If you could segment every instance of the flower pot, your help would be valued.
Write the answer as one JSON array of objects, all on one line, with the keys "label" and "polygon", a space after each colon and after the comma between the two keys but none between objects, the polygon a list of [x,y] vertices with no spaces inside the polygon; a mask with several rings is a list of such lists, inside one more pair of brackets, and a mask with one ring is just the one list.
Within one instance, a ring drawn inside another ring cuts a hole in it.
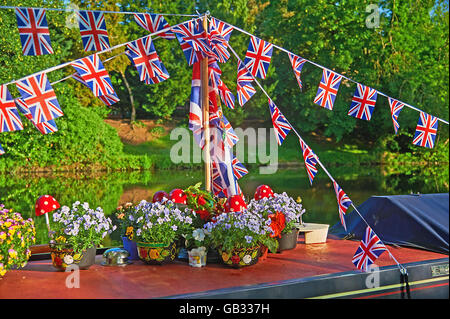
[{"label": "flower pot", "polygon": [[206,266],[207,254],[207,249],[204,247],[198,247],[200,248],[195,248],[188,251],[189,261],[189,265],[193,267],[199,267]]},{"label": "flower pot", "polygon": [[79,253],[75,253],[70,245],[62,244],[51,243],[49,244],[52,261],[53,266],[57,269],[63,271],[68,267],[72,265],[76,265],[79,269],[83,270],[87,269],[95,263],[96,250],[95,246],[89,248]]},{"label": "flower pot", "polygon": [[160,265],[171,262],[175,259],[178,254],[178,250],[175,241],[168,245],[161,243],[149,243],[137,242],[137,249],[139,258],[147,264]]},{"label": "flower pot", "polygon": [[131,240],[126,236],[122,236],[123,247],[129,254],[128,260],[139,260],[138,252],[137,250],[137,246],[135,242]]},{"label": "flower pot", "polygon": [[298,229],[294,229],[290,232],[285,234],[281,234],[281,238],[277,238],[279,245],[278,251],[276,252],[280,252],[284,250],[288,250],[296,248],[299,230]]},{"label": "flower pot", "polygon": [[230,266],[234,268],[239,268],[256,264],[258,262],[260,254],[260,246],[256,246],[251,248],[246,248],[234,249],[231,251],[225,251],[220,248],[219,247],[218,251],[225,265]]}]

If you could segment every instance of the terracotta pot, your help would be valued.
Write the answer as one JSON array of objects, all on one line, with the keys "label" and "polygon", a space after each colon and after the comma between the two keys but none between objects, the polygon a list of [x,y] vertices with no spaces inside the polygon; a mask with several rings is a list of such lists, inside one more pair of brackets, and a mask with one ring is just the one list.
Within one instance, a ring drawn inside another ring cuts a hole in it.
[{"label": "terracotta pot", "polygon": [[79,253],[74,252],[70,245],[64,244],[54,244],[49,244],[52,261],[53,266],[57,269],[63,271],[68,267],[72,265],[77,265],[79,269],[84,270],[89,269],[89,267],[95,264],[96,247],[94,246],[83,251]]},{"label": "terracotta pot", "polygon": [[218,251],[225,265],[230,266],[234,268],[239,268],[248,266],[256,264],[258,262],[260,254],[260,246],[254,246],[256,247],[248,248],[234,249],[230,251],[225,251],[220,248],[219,247]]},{"label": "terracotta pot", "polygon": [[293,249],[296,247],[298,238],[298,233],[299,233],[298,229],[294,229],[290,232],[285,234],[281,234],[281,238],[277,238],[279,245],[277,252],[280,252],[284,250],[288,250]]},{"label": "terracotta pot", "polygon": [[169,245],[161,243],[149,243],[137,242],[137,249],[139,257],[141,260],[148,264],[159,265],[165,264],[173,261],[177,257],[178,253],[176,242],[173,242]]}]

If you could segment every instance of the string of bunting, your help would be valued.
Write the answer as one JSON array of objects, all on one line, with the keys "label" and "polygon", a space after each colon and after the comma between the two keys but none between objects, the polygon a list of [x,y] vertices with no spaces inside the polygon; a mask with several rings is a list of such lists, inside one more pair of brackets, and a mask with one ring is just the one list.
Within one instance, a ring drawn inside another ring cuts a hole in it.
[{"label": "string of bunting", "polygon": [[[207,30],[203,29],[200,16],[170,27],[161,14],[133,13],[136,23],[151,33],[147,36],[110,47],[104,16],[107,11],[92,11],[78,10],[80,32],[85,52],[96,50],[95,54],[43,70],[26,77],[0,85],[0,132],[24,129],[17,109],[36,125],[56,127],[55,119],[64,115],[50,83],[47,78],[47,73],[69,66],[73,67],[76,73],[55,82],[59,82],[71,77],[85,85],[108,106],[119,100],[101,60],[98,55],[126,46],[125,53],[138,71],[141,80],[147,84],[155,84],[168,79],[170,75],[155,50],[151,37],[157,35],[166,39],[177,39],[188,63],[193,69],[189,119],[189,125],[199,146],[203,148],[204,142],[203,130],[207,126],[215,128],[220,134],[211,136],[212,153],[212,182],[214,194],[224,197],[242,193],[236,181],[248,172],[232,153],[232,147],[239,141],[231,125],[222,112],[220,100],[229,108],[235,109],[235,97],[220,78],[222,72],[217,62],[225,63],[230,59],[229,48],[237,60],[237,100],[241,107],[257,92],[251,83],[255,82],[267,97],[277,141],[280,146],[291,130],[298,136],[311,186],[317,171],[317,163],[333,182],[338,204],[338,210],[342,225],[346,229],[344,216],[351,205],[367,225],[366,234],[352,260],[357,268],[367,271],[372,263],[386,250],[404,274],[407,270],[398,262],[358,211],[348,196],[322,164],[319,158],[305,142],[260,84],[257,78],[266,79],[274,47],[287,53],[300,89],[302,89],[301,72],[306,62],[323,69],[322,77],[313,103],[332,111],[339,86],[343,78],[358,84],[347,115],[363,120],[370,121],[379,94],[388,98],[395,132],[400,128],[397,121],[400,111],[406,106],[421,113],[412,144],[433,149],[439,121],[448,125],[448,122],[346,77],[316,63],[303,58],[285,49],[260,39],[244,30],[212,17]],[[53,54],[44,8],[18,8],[14,7],[24,55]],[[208,102],[210,106],[209,123],[202,123],[200,84],[200,61],[208,58]],[[229,44],[231,33],[235,29],[250,36],[249,46],[243,62]],[[6,87],[10,84],[16,84],[21,97],[14,100]],[[4,152],[0,145],[0,155]]]}]

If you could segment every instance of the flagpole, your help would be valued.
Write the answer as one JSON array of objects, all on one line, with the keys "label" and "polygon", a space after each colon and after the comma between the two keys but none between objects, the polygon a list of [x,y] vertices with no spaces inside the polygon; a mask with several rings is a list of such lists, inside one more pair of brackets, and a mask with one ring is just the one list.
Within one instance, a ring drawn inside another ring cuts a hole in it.
[{"label": "flagpole", "polygon": [[[204,139],[204,158],[205,180],[205,190],[211,193],[211,165],[210,142],[209,112],[209,93],[208,70],[208,57],[206,57],[201,60],[200,64],[201,82],[201,91],[202,97],[201,101],[202,105],[202,116]],[[208,26],[207,14],[205,14],[203,18],[203,25],[205,32],[207,32]]]}]

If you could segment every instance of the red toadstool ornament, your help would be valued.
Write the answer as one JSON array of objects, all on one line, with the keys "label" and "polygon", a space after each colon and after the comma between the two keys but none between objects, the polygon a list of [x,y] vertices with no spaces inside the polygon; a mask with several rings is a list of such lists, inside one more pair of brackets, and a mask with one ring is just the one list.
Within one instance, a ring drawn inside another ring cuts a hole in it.
[{"label": "red toadstool ornament", "polygon": [[49,237],[50,235],[50,227],[48,213],[59,208],[60,208],[60,204],[57,202],[55,198],[49,195],[43,195],[37,199],[35,207],[35,212],[36,216],[38,216],[45,215],[48,231]]},{"label": "red toadstool ornament", "polygon": [[247,208],[247,206],[242,196],[238,195],[234,195],[230,197],[225,204],[225,211],[228,212],[241,212],[242,210]]},{"label": "red toadstool ornament", "polygon": [[164,191],[157,191],[154,195],[152,201],[153,203],[157,202],[164,203],[168,198],[169,200],[169,194],[168,194]]},{"label": "red toadstool ornament", "polygon": [[182,189],[174,189],[170,192],[169,197],[169,198],[172,202],[180,204],[187,204],[187,196]]},{"label": "red toadstool ornament", "polygon": [[261,185],[259,186],[258,186],[255,192],[254,198],[255,200],[259,200],[263,198],[269,197],[273,197],[274,195],[274,193],[272,189],[267,185]]}]

